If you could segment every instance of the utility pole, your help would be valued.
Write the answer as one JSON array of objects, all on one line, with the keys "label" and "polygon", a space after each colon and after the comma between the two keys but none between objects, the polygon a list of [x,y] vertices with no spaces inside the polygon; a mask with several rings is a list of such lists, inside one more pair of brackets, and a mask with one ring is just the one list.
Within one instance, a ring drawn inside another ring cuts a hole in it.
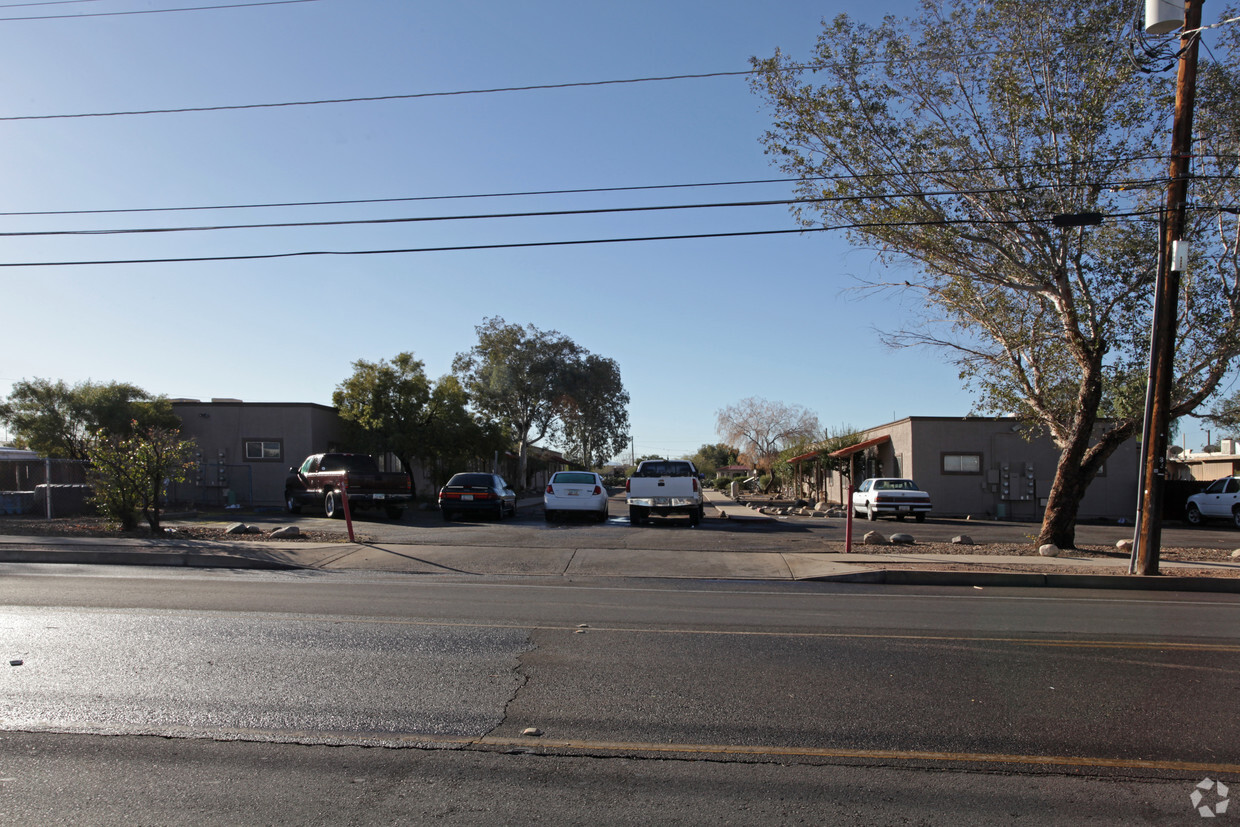
[{"label": "utility pole", "polygon": [[1181,39],[1167,197],[1162,227],[1151,339],[1149,388],[1147,394],[1146,429],[1142,439],[1142,487],[1137,531],[1130,564],[1130,574],[1157,575],[1161,540],[1163,492],[1166,475],[1166,461],[1174,364],[1180,277],[1186,257],[1182,242],[1185,223],[1189,177],[1191,173],[1192,125],[1200,34],[1203,0],[1185,0],[1184,20]]}]

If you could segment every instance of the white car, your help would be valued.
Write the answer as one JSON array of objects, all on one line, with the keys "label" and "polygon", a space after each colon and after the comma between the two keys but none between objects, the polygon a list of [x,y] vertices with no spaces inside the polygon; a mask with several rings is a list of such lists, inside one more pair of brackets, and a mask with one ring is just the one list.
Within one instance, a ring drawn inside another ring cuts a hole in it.
[{"label": "white car", "polygon": [[570,512],[583,513],[594,517],[597,521],[602,522],[608,518],[608,493],[602,477],[598,473],[575,471],[560,471],[553,475],[545,490],[544,497],[545,518],[548,523]]},{"label": "white car", "polygon": [[1230,519],[1236,527],[1240,527],[1240,478],[1228,476],[1213,482],[1202,492],[1189,497],[1186,504],[1186,521],[1193,526],[1201,526],[1207,518]]},{"label": "white car", "polygon": [[911,479],[893,478],[871,478],[865,480],[852,495],[852,509],[855,516],[865,516],[872,521],[883,515],[895,516],[899,521],[912,514],[917,522],[924,522],[926,515],[932,508],[930,495],[920,489]]}]

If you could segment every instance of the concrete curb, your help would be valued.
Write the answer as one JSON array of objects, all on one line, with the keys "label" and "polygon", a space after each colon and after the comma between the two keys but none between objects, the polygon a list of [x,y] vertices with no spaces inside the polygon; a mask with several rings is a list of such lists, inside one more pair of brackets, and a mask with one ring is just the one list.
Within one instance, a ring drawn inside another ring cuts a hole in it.
[{"label": "concrete curb", "polygon": [[156,566],[198,568],[215,568],[281,570],[297,570],[305,567],[292,564],[227,554],[209,554],[197,552],[100,551],[96,550],[71,550],[59,551],[35,549],[9,550],[0,548],[0,562],[11,563],[45,563],[62,564]]},{"label": "concrete curb", "polygon": [[981,588],[1030,587],[1101,589],[1141,591],[1175,591],[1225,593],[1240,594],[1240,579],[1228,578],[1162,576],[1149,578],[1124,575],[1092,575],[1044,574],[1033,572],[970,572],[923,570],[874,569],[859,572],[806,577],[801,579],[818,582],[836,582],[893,585],[973,587]]}]

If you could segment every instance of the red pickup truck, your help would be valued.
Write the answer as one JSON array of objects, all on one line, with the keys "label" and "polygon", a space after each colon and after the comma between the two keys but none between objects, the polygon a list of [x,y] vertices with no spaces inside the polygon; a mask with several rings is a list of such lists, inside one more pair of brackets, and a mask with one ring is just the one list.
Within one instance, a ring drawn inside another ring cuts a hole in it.
[{"label": "red pickup truck", "polygon": [[413,498],[409,477],[401,472],[380,472],[373,457],[363,454],[341,453],[325,453],[309,456],[299,468],[290,468],[285,485],[285,504],[289,513],[299,513],[304,505],[319,506],[328,518],[342,518],[344,514],[343,496],[347,486],[348,505],[351,510],[382,508],[390,519],[399,519]]}]

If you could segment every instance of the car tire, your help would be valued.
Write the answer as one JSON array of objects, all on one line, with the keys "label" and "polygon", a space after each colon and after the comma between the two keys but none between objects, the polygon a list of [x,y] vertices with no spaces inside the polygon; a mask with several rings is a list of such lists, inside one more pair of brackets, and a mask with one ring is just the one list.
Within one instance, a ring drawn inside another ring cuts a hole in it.
[{"label": "car tire", "polygon": [[555,513],[551,510],[545,510],[545,521],[548,523],[553,523],[555,520]]},{"label": "car tire", "polygon": [[291,492],[285,491],[285,503],[286,511],[291,514],[300,514],[301,510],[301,505],[292,494]]},{"label": "car tire", "polygon": [[919,513],[915,515],[915,521],[918,523],[924,523],[926,519],[926,513]]},{"label": "car tire", "polygon": [[699,525],[702,517],[702,513],[700,509],[694,509],[689,514],[689,522],[691,526],[695,527]]},{"label": "car tire", "polygon": [[441,512],[443,520],[446,522],[450,522],[452,518],[452,513],[444,508]]},{"label": "car tire", "polygon": [[867,506],[866,515],[867,520],[872,522],[877,520],[877,512],[875,506],[871,504]]},{"label": "car tire", "polygon": [[400,507],[392,506],[385,509],[386,516],[391,520],[399,520],[404,516],[405,509]]},{"label": "car tire", "polygon": [[1204,525],[1204,518],[1196,504],[1188,504],[1186,511],[1186,520],[1191,526],[1198,527]]},{"label": "car tire", "polygon": [[1234,506],[1232,512],[1233,524],[1236,528],[1240,528],[1240,505],[1236,505],[1238,506]]},{"label": "car tire", "polygon": [[630,507],[629,512],[629,518],[631,526],[640,526],[645,518],[645,512],[643,508],[639,507]]},{"label": "car tire", "polygon": [[324,496],[324,515],[330,519],[338,519],[344,516],[340,498],[337,492],[331,491]]}]

